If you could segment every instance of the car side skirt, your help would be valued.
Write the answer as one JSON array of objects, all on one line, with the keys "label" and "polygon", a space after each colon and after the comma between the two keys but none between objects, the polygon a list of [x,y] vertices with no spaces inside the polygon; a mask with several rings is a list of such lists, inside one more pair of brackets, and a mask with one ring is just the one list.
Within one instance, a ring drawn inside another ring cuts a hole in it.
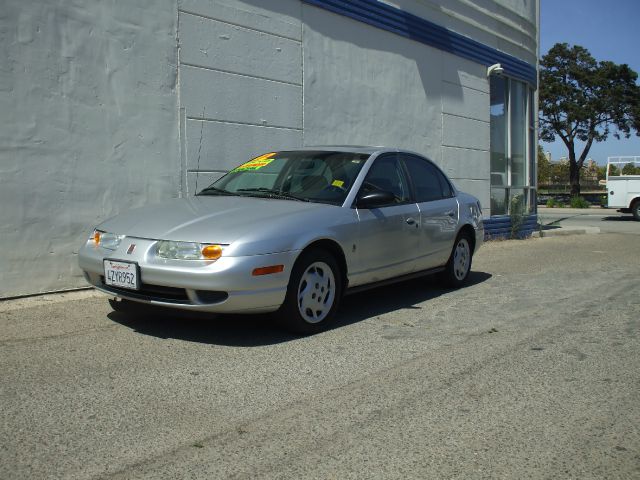
[{"label": "car side skirt", "polygon": [[442,266],[442,267],[433,268],[411,273],[396,277],[348,288],[343,295],[348,295],[391,284],[397,283],[438,273],[444,271],[446,267]]}]

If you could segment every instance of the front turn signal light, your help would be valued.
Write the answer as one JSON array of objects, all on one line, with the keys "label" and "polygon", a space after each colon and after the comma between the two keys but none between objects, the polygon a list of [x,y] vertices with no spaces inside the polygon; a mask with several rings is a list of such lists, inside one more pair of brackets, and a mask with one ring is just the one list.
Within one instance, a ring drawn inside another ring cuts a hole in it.
[{"label": "front turn signal light", "polygon": [[92,237],[92,239],[95,245],[99,245],[101,240],[102,232],[98,230],[94,230]]},{"label": "front turn signal light", "polygon": [[201,253],[203,258],[209,260],[215,260],[219,259],[222,255],[222,247],[218,245],[207,245],[202,248]]}]

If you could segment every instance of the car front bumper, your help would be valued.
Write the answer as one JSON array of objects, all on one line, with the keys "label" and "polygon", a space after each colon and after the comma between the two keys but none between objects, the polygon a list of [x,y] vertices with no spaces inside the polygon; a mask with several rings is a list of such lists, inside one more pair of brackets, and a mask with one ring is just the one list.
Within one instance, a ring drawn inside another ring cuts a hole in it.
[{"label": "car front bumper", "polygon": [[[155,240],[135,238],[125,238],[116,250],[109,250],[95,246],[90,240],[79,251],[79,264],[87,281],[97,289],[111,296],[154,305],[187,310],[217,313],[264,313],[276,311],[284,301],[291,270],[300,251],[293,251],[241,257],[222,257],[216,261],[200,260],[168,260],[155,257]],[[131,290],[109,286],[104,283],[104,266],[102,262],[106,259],[134,262],[139,266],[140,290]],[[279,273],[257,276],[251,275],[255,268],[284,264],[284,270]],[[132,244],[136,244],[132,253],[126,253]]]}]

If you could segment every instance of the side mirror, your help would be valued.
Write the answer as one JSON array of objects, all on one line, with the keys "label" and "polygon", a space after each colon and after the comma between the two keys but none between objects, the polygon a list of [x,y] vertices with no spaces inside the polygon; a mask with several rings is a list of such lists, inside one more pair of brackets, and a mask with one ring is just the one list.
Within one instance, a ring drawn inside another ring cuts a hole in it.
[{"label": "side mirror", "polygon": [[390,205],[395,203],[395,197],[393,193],[386,191],[379,190],[379,191],[370,192],[362,195],[357,198],[356,203],[357,208],[369,209],[384,206]]}]

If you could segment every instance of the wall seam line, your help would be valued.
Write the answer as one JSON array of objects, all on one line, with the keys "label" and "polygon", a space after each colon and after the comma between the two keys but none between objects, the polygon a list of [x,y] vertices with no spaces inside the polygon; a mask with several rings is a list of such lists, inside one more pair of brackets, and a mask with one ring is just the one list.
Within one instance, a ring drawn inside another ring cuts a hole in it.
[{"label": "wall seam line", "polygon": [[270,128],[299,131],[302,131],[302,128],[296,127],[291,127],[276,125],[269,125],[247,122],[232,121],[226,120],[217,119],[201,117],[197,117],[187,116],[187,120],[208,122],[238,125],[252,126],[266,128]]},{"label": "wall seam line", "polygon": [[179,13],[181,13],[201,18],[218,22],[252,31],[288,40],[298,43],[301,43],[301,40],[296,38],[263,30],[232,22],[206,15],[182,9],[178,9]]},{"label": "wall seam line", "polygon": [[451,116],[452,117],[461,118],[469,120],[471,120],[487,124],[490,124],[490,121],[478,119],[473,117],[470,117],[463,115],[452,113],[447,112],[443,110],[443,115]]},{"label": "wall seam line", "polygon": [[188,62],[182,62],[181,65],[183,66],[210,71],[218,72],[233,75],[249,78],[258,79],[291,86],[302,87],[302,84],[280,80],[278,80],[266,77],[251,75],[233,71],[229,70],[221,69],[213,67],[209,67]]},{"label": "wall seam line", "polygon": [[487,152],[490,150],[477,148],[469,147],[465,147],[453,145],[442,144],[442,147],[446,147],[463,149],[468,150],[486,152]]}]

